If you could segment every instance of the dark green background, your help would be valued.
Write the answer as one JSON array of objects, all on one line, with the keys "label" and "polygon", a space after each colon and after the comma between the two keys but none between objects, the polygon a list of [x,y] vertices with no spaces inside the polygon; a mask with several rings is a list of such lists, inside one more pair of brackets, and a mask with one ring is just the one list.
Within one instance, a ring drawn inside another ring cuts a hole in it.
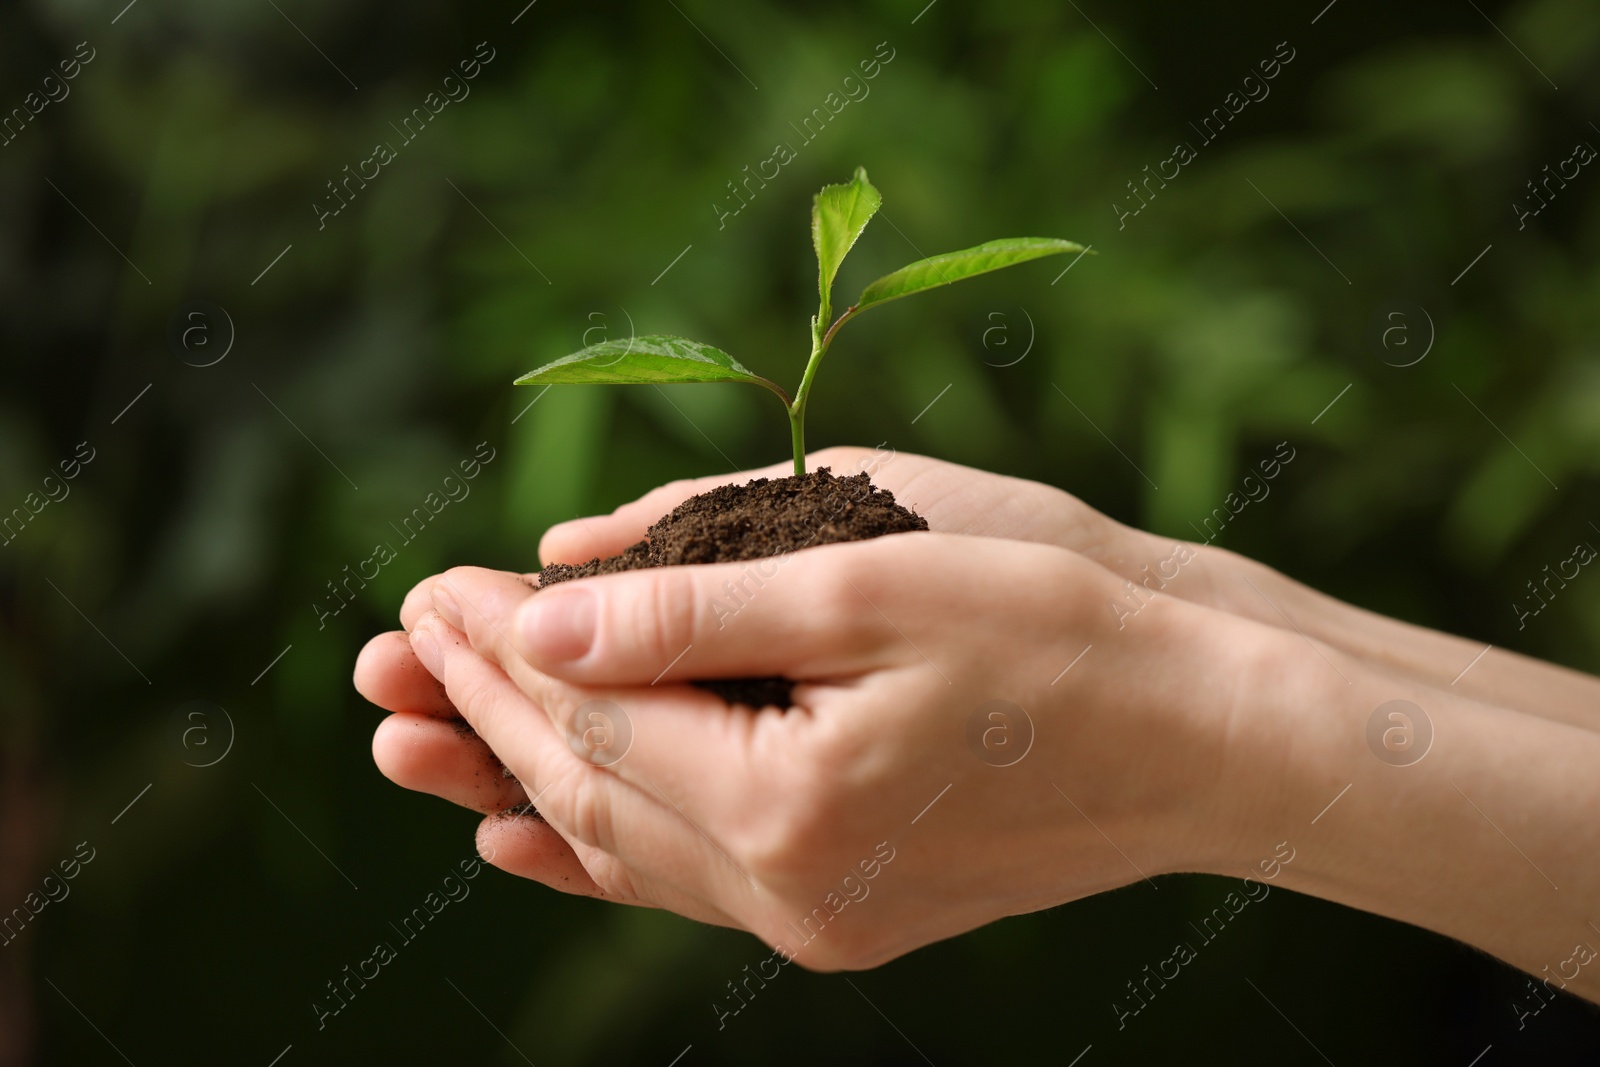
[{"label": "dark green background", "polygon": [[[1593,1010],[1565,1000],[1516,1029],[1517,973],[1440,937],[1283,892],[1254,907],[1120,1034],[1109,1002],[1228,888],[1215,878],[1172,878],[995,925],[851,979],[904,1036],[845,981],[790,970],[720,1034],[710,1004],[765,949],[749,936],[565,897],[491,870],[320,1034],[308,1003],[471,850],[475,817],[382,780],[367,751],[378,713],[350,689],[353,657],[419,577],[463,561],[529,570],[548,523],[613,506],[664,480],[782,459],[788,439],[772,400],[741,387],[555,390],[512,425],[534,393],[509,387],[516,374],[580,346],[589,327],[691,334],[788,383],[798,378],[815,291],[805,214],[814,189],[867,165],[886,207],[842,273],[841,294],[914,257],[1022,232],[1074,237],[1099,251],[1058,281],[1059,259],[882,309],[842,334],[813,398],[810,443],[879,443],[1060,484],[1115,517],[1182,538],[1282,439],[1298,457],[1221,541],[1356,603],[1589,670],[1600,668],[1600,577],[1586,572],[1520,633],[1511,603],[1600,523],[1598,167],[1592,164],[1521,232],[1512,208],[1527,181],[1600,133],[1600,9],[1590,0],[1413,4],[1272,4],[958,3],[822,4],[655,2],[606,8],[551,1],[453,5],[141,0],[112,24],[122,0],[36,0],[0,8],[0,106],[11,109],[84,39],[98,56],[0,156],[0,511],[15,507],[84,439],[96,460],[0,554],[1,909],[13,908],[82,839],[98,857],[0,957],[0,1046],[45,1063],[122,1063],[94,1026],[135,1064],[311,1062],[523,1063],[463,994],[536,1064],[700,1062],[907,1062],[968,1062],[1145,1062],[1324,1062],[1246,982],[1254,982],[1333,1063],[1492,1063],[1528,1062],[1600,1037]],[[323,631],[310,606],[483,440],[499,451],[484,475]],[[497,58],[325,231],[310,206],[482,40]],[[1297,58],[1157,199],[1119,231],[1113,203],[1283,40]],[[226,360],[195,369],[168,346],[169,320],[195,298],[225,307],[238,335]],[[173,730],[189,700],[221,704],[238,731],[227,759],[197,770]],[[884,40],[896,58],[809,146],[789,130]],[[780,140],[800,156],[720,231],[712,205]],[[1437,341],[1418,365],[1427,327],[1411,313],[1412,348],[1384,350],[1375,340],[1396,301],[1425,307]]]}]

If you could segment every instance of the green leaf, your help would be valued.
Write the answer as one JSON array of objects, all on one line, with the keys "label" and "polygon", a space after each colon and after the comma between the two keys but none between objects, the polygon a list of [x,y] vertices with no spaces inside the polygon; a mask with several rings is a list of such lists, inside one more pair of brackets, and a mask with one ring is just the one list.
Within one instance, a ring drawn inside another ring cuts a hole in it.
[{"label": "green leaf", "polygon": [[858,167],[849,183],[825,186],[815,197],[812,215],[812,234],[819,267],[819,291],[823,312],[818,318],[827,319],[831,301],[831,287],[838,269],[871,218],[881,205],[881,197],[877,189],[869,182],[864,168]]},{"label": "green leaf", "polygon": [[968,249],[930,257],[910,264],[873,282],[865,289],[855,305],[856,312],[908,295],[1046,256],[1069,252],[1087,252],[1084,247],[1074,242],[1051,238],[1024,237],[994,240]]},{"label": "green leaf", "polygon": [[648,335],[605,341],[585,348],[523,375],[513,384],[644,384],[703,383],[736,381],[761,385],[774,391],[788,403],[787,395],[776,384],[750,371],[728,354],[714,347],[681,337],[665,335]]}]

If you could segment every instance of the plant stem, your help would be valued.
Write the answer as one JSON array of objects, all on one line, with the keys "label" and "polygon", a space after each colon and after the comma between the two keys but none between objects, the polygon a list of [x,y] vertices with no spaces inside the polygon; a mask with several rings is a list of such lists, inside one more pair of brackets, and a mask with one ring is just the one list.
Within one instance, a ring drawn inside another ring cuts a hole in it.
[{"label": "plant stem", "polygon": [[814,318],[812,324],[812,349],[793,402],[789,407],[795,476],[803,476],[806,472],[805,459],[804,426],[805,413],[810,390],[816,371],[827,346],[818,324],[818,320]]},{"label": "plant stem", "polygon": [[856,314],[859,309],[855,306],[850,306],[840,316],[829,328],[823,338],[822,343],[824,351],[830,345],[833,338],[840,328]]},{"label": "plant stem", "polygon": [[827,306],[826,302],[822,306],[823,315],[812,319],[812,349],[800,384],[789,410],[794,457],[795,476],[804,476],[805,471],[804,421],[807,402],[816,371],[834,336],[842,325],[855,315],[857,310],[855,306],[848,308],[823,332],[819,323],[826,320]]},{"label": "plant stem", "polygon": [[791,407],[789,411],[791,426],[792,445],[794,454],[794,473],[797,478],[806,474],[805,464],[804,427],[804,413],[803,408]]}]

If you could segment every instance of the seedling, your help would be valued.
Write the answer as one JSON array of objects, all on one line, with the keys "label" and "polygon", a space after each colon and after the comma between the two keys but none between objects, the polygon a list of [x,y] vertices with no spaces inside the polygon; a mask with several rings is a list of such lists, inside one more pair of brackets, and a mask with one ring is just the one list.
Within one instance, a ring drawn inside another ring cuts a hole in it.
[{"label": "seedling", "polygon": [[750,371],[721,349],[678,336],[650,335],[602,341],[520,376],[514,384],[653,384],[745,382],[765,387],[782,400],[790,422],[796,475],[805,475],[804,420],[809,396],[819,365],[840,328],[861,313],[895,299],[1038,258],[1068,252],[1087,252],[1082,245],[1061,239],[1030,237],[1001,239],[916,261],[872,282],[836,319],[832,318],[831,288],[841,263],[880,206],[882,197],[859,166],[850,182],[825,186],[813,200],[812,236],[819,267],[819,310],[811,320],[811,353],[793,398],[779,385]]}]

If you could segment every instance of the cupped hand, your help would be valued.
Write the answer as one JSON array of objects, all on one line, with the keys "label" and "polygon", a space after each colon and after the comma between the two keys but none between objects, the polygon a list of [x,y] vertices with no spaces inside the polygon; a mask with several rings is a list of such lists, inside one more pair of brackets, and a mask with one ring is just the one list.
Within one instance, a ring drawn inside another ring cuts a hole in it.
[{"label": "cupped hand", "polygon": [[[862,471],[928,520],[934,531],[1027,541],[1069,549],[1090,559],[1121,579],[1120,595],[1102,607],[1120,626],[1157,595],[1182,599],[1325,643],[1389,677],[1452,690],[1525,713],[1600,730],[1600,687],[1592,678],[1550,667],[1503,649],[1489,650],[1483,643],[1443,634],[1357,608],[1308,587],[1267,566],[1216,546],[1162,537],[1119,523],[1058,488],[887,449],[829,448],[810,455],[810,467],[829,466],[839,475]],[[754,476],[780,477],[790,472],[788,463],[751,472],[670,483],[606,516],[579,519],[552,527],[540,545],[543,560],[573,563],[616,553],[642,537],[647,527],[691,495]],[[413,593],[402,616],[407,628],[427,603],[427,582]]]},{"label": "cupped hand", "polygon": [[[1297,626],[1318,636],[1321,613],[1304,606],[1315,594],[1267,569],[1217,549],[1196,550],[1119,524],[1058,489],[909,454],[854,448],[831,448],[811,455],[811,467],[831,466],[839,475],[863,471],[930,520],[935,530],[1006,538],[1071,548],[1121,578],[1116,595],[1100,599],[1098,609],[1120,632],[1156,591],[1214,605],[1278,626]],[[356,673],[357,688],[376,704],[397,713],[379,726],[372,746],[378,766],[395,782],[482,812],[498,811],[526,801],[526,795],[479,737],[464,726],[435,679],[418,665],[402,632],[376,637],[361,654]],[[617,552],[642,536],[646,527],[686,498],[726,482],[788,473],[785,465],[735,475],[671,483],[606,516],[577,520],[552,528],[540,546],[545,560],[574,562]],[[549,828],[532,827],[515,838],[520,847],[501,849],[503,860],[532,875],[557,860],[568,878],[578,866],[576,854]],[[400,619],[408,632],[430,608],[439,576],[420,582],[405,599]],[[501,820],[505,827],[529,824],[524,820]]]},{"label": "cupped hand", "polygon": [[[834,447],[809,454],[808,469],[830,467],[837,476],[866,471],[875,486],[891,491],[898,502],[925,518],[933,531],[1038,543],[1068,549],[1093,561],[1121,579],[1120,593],[1102,608],[1118,624],[1157,594],[1177,597],[1283,629],[1301,629],[1344,648],[1353,630],[1337,625],[1337,609],[1346,607],[1267,567],[1223,549],[1160,536],[1117,522],[1069,493],[1052,486],[884,448]],[[606,515],[580,518],[552,526],[540,542],[540,558],[545,562],[578,563],[615,554],[644,537],[647,528],[683,501],[721,485],[762,477],[784,477],[793,470],[787,463],[728,475],[676,481],[656,489]],[[407,629],[428,603],[431,579],[420,584],[403,605],[402,620]]]},{"label": "cupped hand", "polygon": [[[479,827],[479,849],[498,866],[556,887],[749,929],[812,967],[862,967],[987,921],[1178,869],[1284,877],[1282,884],[1458,937],[1536,973],[1574,918],[1562,910],[1523,907],[1538,870],[1504,869],[1502,839],[1484,830],[1484,808],[1511,813],[1527,850],[1573,884],[1595,884],[1581,821],[1593,764],[1600,680],[1351,608],[1238,556],[1129,531],[1056,491],[912,457],[896,457],[872,476],[943,529],[1003,530],[1017,540],[924,533],[816,548],[777,560],[636,572],[578,581],[532,596],[526,576],[461,569],[424,581],[405,600],[402,631],[373,639],[357,664],[357,688],[393,713],[374,737],[374,758],[392,779],[492,815]],[[547,559],[576,560],[621,549],[701,482],[673,485],[608,517],[559,528],[545,542]],[[1450,750],[1399,777],[1371,740],[1372,714],[1398,699],[1428,710]],[[733,709],[682,679],[779,673],[801,682],[789,711]],[[1315,813],[1319,847],[1290,869],[1250,861],[1283,848],[1284,812]],[[587,600],[590,626],[559,625],[549,616]],[[868,452],[814,456],[846,473]],[[531,797],[551,821],[520,814]],[[1592,979],[1572,988],[1597,997]]]},{"label": "cupped hand", "polygon": [[[1175,597],[1287,630],[1304,632],[1355,655],[1387,664],[1402,626],[1339,603],[1263,565],[1220,548],[1163,537],[1119,523],[1059,488],[885,448],[833,447],[809,454],[808,469],[830,467],[837,476],[867,472],[875,486],[892,491],[898,502],[923,516],[934,531],[1029,542],[1064,548],[1088,558],[1121,579],[1120,593],[1102,608],[1119,626],[1157,594]],[[582,517],[550,527],[540,542],[540,558],[545,562],[579,563],[616,554],[644,537],[647,528],[688,498],[720,486],[760,477],[781,477],[793,472],[788,462],[733,474],[670,482],[604,516]],[[401,622],[407,631],[428,608],[435,576],[416,585],[401,604]],[[1386,639],[1375,645],[1368,631],[1376,626]]]},{"label": "cupped hand", "polygon": [[[916,533],[809,550],[783,560],[641,571],[571,582],[536,595],[513,574],[458,567],[431,586],[432,608],[415,621],[410,646],[478,735],[510,769],[572,852],[503,862],[528,820],[486,820],[478,844],[498,864],[550,884],[745,928],[811,967],[862,967],[984,923],[1175,870],[1229,869],[1232,833],[1251,806],[1239,787],[1246,752],[1228,739],[1261,734],[1234,721],[1252,656],[1270,630],[1171,599],[1155,603],[1123,632],[1103,607],[1121,582],[1075,554],[1035,543]],[[798,681],[792,710],[733,708],[684,679],[780,674]],[[749,591],[730,614],[726,582]],[[588,879],[571,883],[574,858]]]},{"label": "cupped hand", "polygon": [[[1124,540],[1124,534],[1137,534],[1054,487],[884,448],[834,447],[809,454],[808,470],[829,467],[838,478],[866,472],[876,487],[892,491],[898,502],[924,517],[935,531],[1053,544],[1083,552]],[[646,529],[685,500],[725,484],[740,484],[753,478],[780,478],[792,474],[792,464],[786,463],[720,476],[672,481],[617,509],[609,515],[579,518],[550,527],[540,542],[540,558],[545,562],[578,563],[615,554],[644,537]]]}]

